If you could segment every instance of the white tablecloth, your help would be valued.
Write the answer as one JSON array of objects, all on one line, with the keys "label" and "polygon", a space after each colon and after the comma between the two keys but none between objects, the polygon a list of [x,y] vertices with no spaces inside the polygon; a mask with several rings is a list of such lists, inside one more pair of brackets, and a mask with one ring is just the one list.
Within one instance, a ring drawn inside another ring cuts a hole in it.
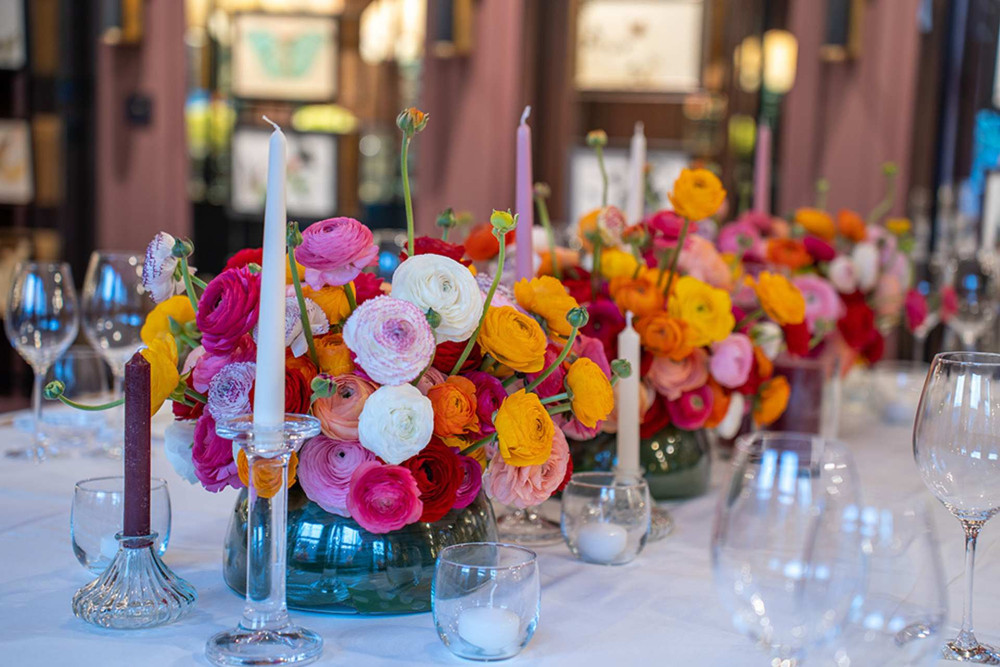
[{"label": "white tablecloth", "polygon": [[[89,625],[73,617],[69,604],[74,591],[93,577],[78,564],[70,548],[69,519],[73,484],[77,480],[120,472],[120,462],[88,458],[64,458],[37,465],[0,459],[0,665],[205,665],[204,642],[209,636],[238,622],[242,601],[225,587],[221,574],[221,543],[235,491],[212,494],[187,484],[174,473],[154,441],[153,474],[168,479],[173,507],[172,533],[166,562],[199,590],[196,610],[178,623],[153,630],[112,632]],[[747,638],[734,631],[719,603],[712,581],[709,553],[710,531],[718,490],[728,471],[728,462],[714,462],[712,492],[702,498],[671,506],[677,529],[669,539],[648,546],[636,561],[620,568],[589,565],[573,560],[562,544],[539,550],[543,608],[536,636],[513,665],[690,665],[717,667],[768,664]],[[452,656],[436,636],[430,614],[367,618],[293,612],[295,619],[325,637],[326,647],[321,664],[379,665],[470,664]],[[844,418],[843,436],[854,451],[868,497],[898,495],[923,489],[912,459],[910,428],[881,426],[873,417]],[[987,526],[981,538],[977,571],[977,628],[982,639],[1000,638],[1000,552],[997,526]],[[935,515],[947,575],[953,624],[960,618],[963,536],[958,522],[935,502]],[[26,437],[9,428],[0,428],[0,447],[13,446]]]}]

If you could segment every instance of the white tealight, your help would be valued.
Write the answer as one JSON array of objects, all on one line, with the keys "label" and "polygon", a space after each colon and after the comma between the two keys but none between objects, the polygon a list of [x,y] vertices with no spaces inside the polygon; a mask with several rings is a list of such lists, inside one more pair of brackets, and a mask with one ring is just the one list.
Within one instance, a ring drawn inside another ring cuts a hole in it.
[{"label": "white tealight", "polygon": [[577,532],[577,547],[581,555],[587,560],[602,563],[611,563],[625,551],[627,544],[627,532],[625,528],[616,524],[603,522],[587,523]]},{"label": "white tealight", "polygon": [[488,652],[495,652],[513,645],[518,641],[520,626],[520,620],[518,615],[506,609],[491,607],[474,607],[462,611],[458,617],[458,634],[463,640]]}]

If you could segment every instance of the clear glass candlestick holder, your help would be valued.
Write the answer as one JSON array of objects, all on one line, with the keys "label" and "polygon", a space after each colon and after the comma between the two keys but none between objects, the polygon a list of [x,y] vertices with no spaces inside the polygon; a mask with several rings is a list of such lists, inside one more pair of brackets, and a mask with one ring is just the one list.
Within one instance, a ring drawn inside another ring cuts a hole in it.
[{"label": "clear glass candlestick holder", "polygon": [[432,611],[435,625],[442,642],[457,656],[471,660],[490,661],[507,659],[517,655],[531,640],[538,622],[540,607],[540,586],[536,555],[533,551],[520,546],[488,542],[451,545],[441,551],[437,559],[432,590]]},{"label": "clear glass candlestick holder", "polygon": [[252,414],[217,423],[216,430],[219,436],[233,441],[246,452],[249,467],[246,600],[242,619],[236,628],[219,633],[208,639],[205,656],[215,665],[268,665],[307,664],[319,659],[324,642],[317,634],[292,623],[286,605],[287,488],[288,464],[291,455],[309,438],[320,432],[319,420],[307,415],[287,414],[283,425],[271,429],[255,426]]},{"label": "clear glass candlestick holder", "polygon": [[567,545],[574,555],[587,562],[608,565],[620,565],[632,561],[643,549],[648,539],[651,525],[651,503],[648,485],[641,476],[622,472],[584,472],[573,474],[563,493],[561,520],[562,534]]}]

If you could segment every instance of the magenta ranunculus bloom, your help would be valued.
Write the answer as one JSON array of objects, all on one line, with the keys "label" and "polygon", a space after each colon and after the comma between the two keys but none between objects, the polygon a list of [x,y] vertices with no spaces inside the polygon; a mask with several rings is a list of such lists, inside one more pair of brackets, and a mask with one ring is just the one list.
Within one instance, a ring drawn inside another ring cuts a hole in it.
[{"label": "magenta ranunculus bloom", "polygon": [[[648,217],[644,223],[655,245],[660,248],[675,246],[678,240],[685,220],[672,210],[661,210]],[[688,226],[688,234],[694,234],[697,230],[698,226],[696,221],[691,221]]]},{"label": "magenta ranunculus bloom", "polygon": [[[199,355],[191,370],[194,390],[204,393],[208,391],[212,378],[230,363],[254,362],[256,358],[256,344],[248,333],[240,338],[235,347],[230,352],[213,354],[209,352],[202,347]],[[188,360],[195,354],[194,350],[189,356]]]},{"label": "magenta ranunculus bloom", "polygon": [[419,489],[416,480],[408,468],[396,465],[384,465],[375,461],[367,461],[360,464],[352,474],[347,500],[347,508],[352,518],[367,531],[378,534],[394,531],[419,520],[423,510]]},{"label": "magenta ranunculus bloom", "polygon": [[252,331],[257,322],[260,291],[260,276],[245,268],[225,270],[209,283],[199,301],[196,319],[197,325],[202,334],[202,343],[208,353],[215,354],[226,354],[237,346],[242,336]]},{"label": "magenta ranunculus bloom", "polygon": [[469,456],[459,455],[458,459],[464,474],[463,480],[456,494],[456,498],[453,509],[463,509],[469,505],[474,501],[482,487],[483,469],[479,462],[475,459]]},{"label": "magenta ranunculus bloom", "polygon": [[208,491],[217,492],[229,486],[236,488],[242,487],[233,453],[232,441],[219,437],[216,432],[216,422],[209,413],[205,412],[198,420],[195,428],[192,452],[192,460],[197,478]]},{"label": "magenta ranunculus bloom", "polygon": [[697,430],[704,425],[711,413],[714,400],[712,390],[707,384],[698,389],[684,393],[679,399],[667,402],[667,409],[672,425],[684,430]]},{"label": "magenta ranunculus bloom", "polygon": [[904,305],[907,325],[910,331],[915,330],[923,324],[928,314],[928,305],[926,300],[922,293],[915,289],[911,288],[906,295]]},{"label": "magenta ranunculus bloom", "polygon": [[[543,399],[565,392],[564,383],[566,371],[562,364],[560,365],[539,384],[534,391]],[[549,341],[545,353],[543,370],[551,365],[561,352],[562,347],[553,342]],[[533,382],[537,377],[541,375],[541,371],[526,374],[525,378],[528,383]]]},{"label": "magenta ranunculus bloom", "polygon": [[320,435],[309,440],[299,452],[297,475],[300,484],[307,497],[328,512],[348,517],[347,501],[351,478],[355,470],[363,463],[376,460],[376,456],[355,441],[334,440],[324,435]]},{"label": "magenta ranunculus bloom", "polygon": [[753,344],[747,336],[741,333],[733,333],[721,342],[713,344],[711,357],[709,363],[709,369],[712,376],[721,386],[733,389],[739,387],[746,383],[754,363],[754,357]]},{"label": "magenta ranunculus bloom", "polygon": [[838,255],[833,245],[818,236],[812,235],[808,235],[802,238],[805,249],[816,262],[830,262]]},{"label": "magenta ranunculus bloom", "polygon": [[474,436],[477,440],[496,432],[493,423],[493,416],[507,396],[507,392],[500,380],[491,374],[480,371],[471,371],[463,375],[476,386],[477,411],[480,427],[479,433]]},{"label": "magenta ranunculus bloom", "polygon": [[302,232],[303,242],[295,251],[295,260],[305,267],[305,280],[314,289],[320,289],[327,285],[341,286],[351,282],[367,267],[377,263],[378,247],[374,242],[371,230],[358,220],[346,217],[338,217],[316,222]]}]

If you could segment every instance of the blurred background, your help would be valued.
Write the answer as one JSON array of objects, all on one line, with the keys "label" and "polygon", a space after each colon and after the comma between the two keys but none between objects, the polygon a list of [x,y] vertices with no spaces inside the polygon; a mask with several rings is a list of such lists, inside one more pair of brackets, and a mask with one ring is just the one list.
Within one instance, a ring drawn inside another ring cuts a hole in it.
[{"label": "blurred background", "polygon": [[[622,205],[629,138],[641,120],[647,137],[651,206],[662,200],[681,167],[697,161],[719,172],[729,192],[728,219],[754,205],[780,215],[815,202],[817,179],[828,179],[830,207],[869,212],[883,197],[882,163],[893,161],[899,168],[894,214],[913,219],[922,280],[933,280],[935,258],[995,249],[995,226],[1000,223],[1000,188],[991,187],[1000,147],[999,0],[0,0],[0,293],[6,294],[13,264],[24,258],[66,259],[80,288],[93,250],[141,252],[159,229],[194,240],[198,270],[212,275],[236,249],[260,244],[269,116],[289,134],[289,217],[305,223],[340,215],[356,217],[377,230],[389,253],[404,223],[396,116],[404,107],[417,106],[432,116],[410,155],[418,228],[432,231],[437,213],[449,206],[474,223],[514,205],[515,133],[524,106],[532,105],[534,179],[550,184],[553,220],[570,221],[599,204],[600,179],[594,154],[583,146],[586,131],[602,127],[609,136],[610,201]],[[26,404],[31,371],[12,348],[0,353],[0,409]],[[772,170],[763,192],[754,193],[754,167]],[[976,264],[976,280],[986,280],[991,268]]]}]

